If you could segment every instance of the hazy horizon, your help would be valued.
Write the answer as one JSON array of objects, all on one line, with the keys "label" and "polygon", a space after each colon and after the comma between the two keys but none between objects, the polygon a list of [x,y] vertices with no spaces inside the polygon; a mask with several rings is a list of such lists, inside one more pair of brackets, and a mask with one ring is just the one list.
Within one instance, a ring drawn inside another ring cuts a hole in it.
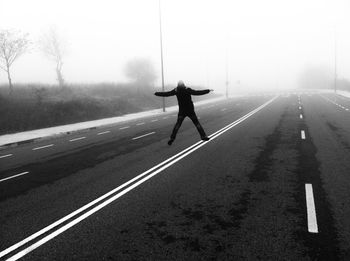
[{"label": "hazy horizon", "polygon": [[[348,15],[350,8],[350,2],[343,0],[280,1],[276,0],[260,1],[256,0],[240,1],[177,1],[163,0],[161,4],[162,16],[165,85],[174,85],[180,78],[188,85],[199,85],[212,88],[218,91],[224,90],[226,78],[226,61],[228,61],[228,76],[231,88],[291,88],[296,87],[298,75],[305,69],[311,66],[321,67],[333,74],[334,68],[334,49],[335,29],[337,33],[337,42],[338,78],[350,78],[350,52],[346,46],[350,46],[350,19]],[[152,62],[158,75],[157,86],[160,86],[160,57],[158,0],[144,1],[140,0],[118,1],[82,1],[12,0],[1,3],[0,20],[0,29],[14,29],[29,33],[31,41],[36,42],[44,32],[54,25],[57,29],[59,34],[67,43],[67,54],[64,60],[63,73],[67,83],[126,82],[124,67],[126,62],[136,57],[149,58]],[[12,77],[14,83],[55,83],[56,77],[53,64],[35,48],[20,58],[12,65]],[[5,72],[0,71],[0,83],[7,83],[7,78]]]}]

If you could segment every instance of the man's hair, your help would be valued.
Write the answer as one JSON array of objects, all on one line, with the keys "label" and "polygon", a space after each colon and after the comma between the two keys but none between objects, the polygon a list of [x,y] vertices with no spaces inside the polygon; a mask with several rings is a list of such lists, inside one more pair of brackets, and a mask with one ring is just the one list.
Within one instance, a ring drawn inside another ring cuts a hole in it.
[{"label": "man's hair", "polygon": [[185,87],[185,85],[183,81],[181,80],[179,81],[178,82],[177,87]]}]

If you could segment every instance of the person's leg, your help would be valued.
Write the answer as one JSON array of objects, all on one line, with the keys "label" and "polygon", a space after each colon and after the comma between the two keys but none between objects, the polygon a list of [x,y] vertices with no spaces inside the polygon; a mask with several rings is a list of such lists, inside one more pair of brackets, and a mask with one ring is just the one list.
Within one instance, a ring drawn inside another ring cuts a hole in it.
[{"label": "person's leg", "polygon": [[171,145],[174,140],[175,140],[176,136],[177,133],[185,117],[186,116],[180,115],[178,115],[177,121],[174,127],[169,141],[168,142],[169,145]]},{"label": "person's leg", "polygon": [[203,128],[199,122],[199,121],[195,113],[192,114],[188,116],[190,117],[190,118],[196,127],[200,135],[202,140],[209,140],[209,139],[206,134]]}]

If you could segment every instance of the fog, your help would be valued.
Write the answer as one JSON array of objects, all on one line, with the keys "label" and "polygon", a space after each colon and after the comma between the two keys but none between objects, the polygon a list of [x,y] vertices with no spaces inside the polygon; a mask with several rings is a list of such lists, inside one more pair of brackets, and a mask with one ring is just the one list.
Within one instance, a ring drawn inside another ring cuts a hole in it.
[{"label": "fog", "polygon": [[[203,0],[161,0],[165,84],[173,85],[181,78],[186,84],[212,88],[219,92],[224,91],[227,69],[230,91],[245,90],[284,89],[298,87],[298,80],[305,70],[315,67],[320,68],[332,75],[334,71],[335,35],[337,40],[337,59],[338,77],[350,79],[350,52],[349,48],[350,44],[350,2],[346,0],[241,0],[237,1]],[[18,29],[29,34],[33,45],[30,52],[23,55],[12,65],[12,76],[14,83],[56,83],[54,65],[36,48],[36,43],[49,28],[55,27],[66,47],[66,54],[64,58],[63,74],[67,83],[127,82],[124,67],[129,61],[138,57],[151,60],[158,76],[156,85],[161,86],[160,67],[159,15],[159,0],[78,0],[14,0],[8,1],[0,0],[0,29]],[[0,83],[7,83],[7,78],[5,72],[0,71]]]}]

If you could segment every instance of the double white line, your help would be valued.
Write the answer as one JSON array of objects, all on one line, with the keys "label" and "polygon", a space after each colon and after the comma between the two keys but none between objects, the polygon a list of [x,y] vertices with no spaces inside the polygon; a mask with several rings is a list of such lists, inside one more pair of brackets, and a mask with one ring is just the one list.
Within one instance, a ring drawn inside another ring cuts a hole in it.
[{"label": "double white line", "polygon": [[[198,149],[208,143],[206,142],[200,141],[166,160],[130,180],[91,202],[85,205],[77,210],[35,233],[10,247],[0,252],[0,258],[6,256],[10,260],[16,260],[24,256],[32,251],[80,222],[101,209],[135,188],[162,171]],[[211,141],[248,118],[262,109],[276,99],[277,96],[270,100],[244,116],[221,129],[209,136]]]}]

